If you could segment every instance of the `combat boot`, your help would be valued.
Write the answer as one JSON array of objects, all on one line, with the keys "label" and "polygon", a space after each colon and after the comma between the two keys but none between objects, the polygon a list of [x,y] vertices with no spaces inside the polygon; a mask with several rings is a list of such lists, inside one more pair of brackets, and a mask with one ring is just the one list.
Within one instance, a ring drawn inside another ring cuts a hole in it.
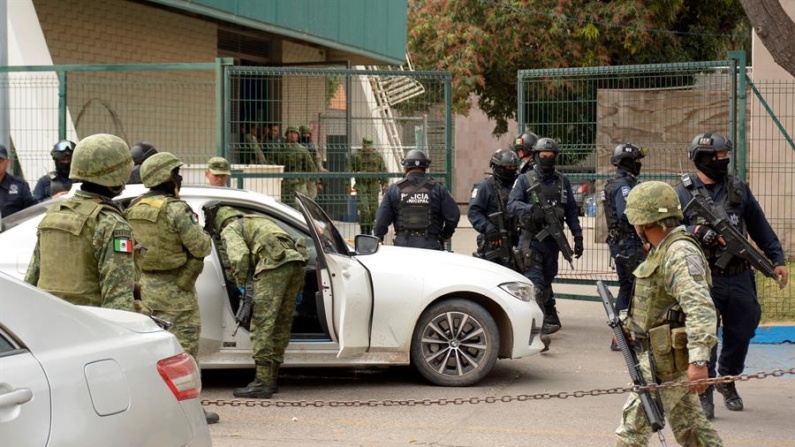
[{"label": "combat boot", "polygon": [[257,378],[245,387],[234,389],[233,394],[235,397],[246,398],[256,398],[267,399],[271,398],[274,393],[275,386],[265,382]]},{"label": "combat boot", "polygon": [[553,334],[561,329],[562,325],[558,316],[555,306],[550,306],[545,309],[544,321],[543,324],[542,333],[547,334]]},{"label": "combat boot", "polygon": [[713,391],[714,387],[711,385],[701,394],[699,394],[699,398],[702,409],[705,416],[708,420],[712,420],[714,417],[714,408]]},{"label": "combat boot", "polygon": [[734,382],[731,382],[723,384],[716,384],[715,389],[723,395],[725,407],[731,411],[742,411],[744,407],[742,399],[736,391],[736,387]]}]

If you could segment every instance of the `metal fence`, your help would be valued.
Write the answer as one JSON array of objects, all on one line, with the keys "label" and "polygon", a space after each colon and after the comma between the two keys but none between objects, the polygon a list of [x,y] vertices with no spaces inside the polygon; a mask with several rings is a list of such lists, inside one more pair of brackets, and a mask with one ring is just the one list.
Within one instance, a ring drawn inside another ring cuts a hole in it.
[{"label": "metal fence", "polygon": [[[569,177],[582,212],[586,252],[571,269],[561,258],[558,282],[592,285],[597,279],[615,281],[614,267],[605,241],[607,233],[603,210],[597,199],[607,179],[616,171],[609,161],[613,148],[619,143],[632,143],[648,148],[649,154],[643,161],[641,180],[664,180],[675,186],[681,173],[696,171],[685,152],[693,137],[701,132],[714,131],[727,135],[737,143],[738,149],[732,158],[735,172],[748,181],[766,211],[768,219],[784,244],[786,251],[792,260],[795,193],[793,189],[793,152],[788,145],[792,142],[784,129],[792,127],[792,100],[785,96],[795,85],[777,86],[757,83],[760,94],[749,102],[750,86],[747,90],[743,56],[722,61],[692,63],[520,71],[518,75],[518,119],[520,126],[539,135],[554,138],[560,145],[559,169]],[[767,318],[781,319],[795,312],[795,294],[791,289],[774,293],[771,280],[759,277],[758,285]],[[776,121],[762,103],[764,98],[776,95],[775,102],[781,109]]]}]

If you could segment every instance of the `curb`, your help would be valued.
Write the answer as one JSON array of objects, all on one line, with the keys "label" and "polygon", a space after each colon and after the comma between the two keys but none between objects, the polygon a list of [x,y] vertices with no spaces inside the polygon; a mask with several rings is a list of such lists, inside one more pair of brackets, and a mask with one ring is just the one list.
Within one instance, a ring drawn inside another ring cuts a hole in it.
[{"label": "curb", "polygon": [[767,325],[759,326],[756,330],[754,338],[750,339],[752,344],[772,344],[795,343],[795,325],[791,324],[786,325]]}]

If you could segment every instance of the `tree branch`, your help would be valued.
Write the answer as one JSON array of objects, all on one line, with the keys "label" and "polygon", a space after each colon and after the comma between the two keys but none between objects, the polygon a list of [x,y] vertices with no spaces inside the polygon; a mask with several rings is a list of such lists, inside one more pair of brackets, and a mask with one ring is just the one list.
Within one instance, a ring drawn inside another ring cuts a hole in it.
[{"label": "tree branch", "polygon": [[795,75],[795,28],[793,21],[786,13],[778,0],[740,0],[744,10],[761,41],[771,54],[775,62],[794,77]]}]

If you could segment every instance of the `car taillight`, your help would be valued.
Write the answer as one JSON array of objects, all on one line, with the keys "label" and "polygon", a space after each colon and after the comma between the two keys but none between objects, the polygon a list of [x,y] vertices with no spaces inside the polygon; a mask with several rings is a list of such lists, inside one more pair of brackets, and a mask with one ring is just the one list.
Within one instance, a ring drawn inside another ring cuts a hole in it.
[{"label": "car taillight", "polygon": [[198,368],[193,358],[185,353],[161,360],[157,364],[157,368],[159,373],[179,401],[197,397],[201,391],[201,382]]}]

